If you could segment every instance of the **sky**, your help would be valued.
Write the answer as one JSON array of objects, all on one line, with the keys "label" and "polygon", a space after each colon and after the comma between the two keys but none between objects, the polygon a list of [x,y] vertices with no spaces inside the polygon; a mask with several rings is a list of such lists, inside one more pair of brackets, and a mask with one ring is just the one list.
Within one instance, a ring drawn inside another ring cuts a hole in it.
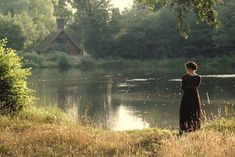
[{"label": "sky", "polygon": [[112,5],[113,3],[114,7],[116,7],[120,8],[121,11],[125,9],[126,8],[130,8],[133,4],[133,0],[112,0]]}]

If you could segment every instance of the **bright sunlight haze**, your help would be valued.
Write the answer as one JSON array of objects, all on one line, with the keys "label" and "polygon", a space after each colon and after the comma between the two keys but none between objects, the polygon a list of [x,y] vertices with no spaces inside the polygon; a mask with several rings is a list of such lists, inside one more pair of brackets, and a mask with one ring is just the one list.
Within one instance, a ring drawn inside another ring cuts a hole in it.
[{"label": "bright sunlight haze", "polygon": [[114,7],[116,7],[120,8],[121,11],[125,9],[126,8],[130,8],[133,4],[133,0],[112,0],[112,5],[113,3]]}]

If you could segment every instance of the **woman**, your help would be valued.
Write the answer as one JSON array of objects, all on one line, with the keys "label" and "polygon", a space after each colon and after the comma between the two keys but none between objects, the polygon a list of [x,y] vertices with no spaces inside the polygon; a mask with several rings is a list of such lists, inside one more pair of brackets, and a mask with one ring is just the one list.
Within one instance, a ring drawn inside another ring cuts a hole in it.
[{"label": "woman", "polygon": [[201,81],[201,78],[196,72],[198,68],[197,64],[193,62],[187,62],[185,65],[186,74],[184,75],[182,79],[182,83],[183,95],[180,108],[180,134],[184,133],[185,132],[190,132],[195,131],[201,128],[201,107],[199,94],[198,89],[200,85]]}]

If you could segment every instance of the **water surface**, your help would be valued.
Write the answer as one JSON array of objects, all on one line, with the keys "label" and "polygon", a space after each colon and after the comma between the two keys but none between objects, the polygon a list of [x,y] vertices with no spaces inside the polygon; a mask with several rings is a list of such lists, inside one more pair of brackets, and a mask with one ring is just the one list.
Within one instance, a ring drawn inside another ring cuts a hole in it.
[{"label": "water surface", "polygon": [[[95,124],[102,124],[106,129],[117,130],[126,130],[141,129],[155,127],[169,127],[178,128],[178,118],[179,106],[181,98],[181,87],[180,89],[181,74],[163,73],[127,72],[82,72],[78,70],[72,70],[64,72],[57,70],[40,70],[38,71],[34,71],[29,81],[31,88],[35,90],[39,105],[44,106],[55,106],[60,108],[67,112],[75,118],[79,120],[85,116],[90,117],[92,122]],[[211,74],[207,75],[203,75],[203,80],[200,91],[202,101],[207,117],[222,116],[230,116],[235,110],[235,74],[226,74],[216,75]]]}]

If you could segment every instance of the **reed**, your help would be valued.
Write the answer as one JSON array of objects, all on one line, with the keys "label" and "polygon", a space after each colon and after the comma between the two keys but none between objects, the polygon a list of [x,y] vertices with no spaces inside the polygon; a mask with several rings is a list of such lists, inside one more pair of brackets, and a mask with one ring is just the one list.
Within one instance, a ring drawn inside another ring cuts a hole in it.
[{"label": "reed", "polygon": [[234,133],[235,129],[235,119],[223,119],[206,123],[202,130],[179,137],[176,130],[160,129],[151,129],[135,131],[117,132],[108,131],[88,126],[84,126],[70,117],[66,114],[59,110],[54,108],[45,108],[29,107],[15,117],[0,117],[0,156],[10,156],[8,157],[20,156],[83,156],[87,157],[92,156],[108,156],[106,157],[114,156],[127,157],[132,156],[149,157],[147,156],[177,157],[186,156],[190,157],[201,156],[221,156],[232,157],[235,152],[235,137]]}]

